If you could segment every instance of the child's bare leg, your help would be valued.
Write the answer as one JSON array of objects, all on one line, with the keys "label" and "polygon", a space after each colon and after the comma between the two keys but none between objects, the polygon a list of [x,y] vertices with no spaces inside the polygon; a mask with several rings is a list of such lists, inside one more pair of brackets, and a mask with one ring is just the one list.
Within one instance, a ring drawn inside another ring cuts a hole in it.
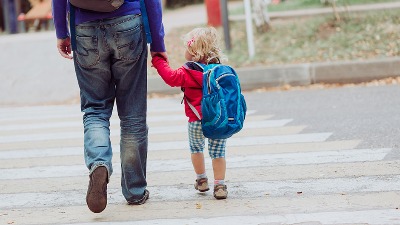
[{"label": "child's bare leg", "polygon": [[227,187],[225,184],[226,162],[225,157],[226,139],[209,139],[209,152],[210,156],[212,159],[212,163],[214,175],[214,197],[217,199],[226,199],[228,194]]},{"label": "child's bare leg", "polygon": [[201,191],[199,192],[204,192],[209,190],[208,179],[205,171],[205,167],[204,156],[202,152],[198,153],[192,153],[191,156],[193,166],[197,177],[195,185],[195,189]]},{"label": "child's bare leg", "polygon": [[196,182],[194,186],[196,190],[202,192],[209,191],[208,180],[205,169],[204,155],[203,153],[205,141],[201,128],[201,121],[196,121],[194,122],[189,122],[188,129],[189,138],[189,142],[191,153],[191,158],[193,167],[196,174]]},{"label": "child's bare leg", "polygon": [[197,175],[204,174],[205,174],[205,169],[204,154],[203,154],[205,138],[204,137],[201,128],[201,123],[200,121],[197,121],[193,122],[189,122],[188,127],[189,144],[191,153],[191,158],[194,169]]},{"label": "child's bare leg", "polygon": [[228,194],[227,188],[225,184],[225,180],[226,165],[226,161],[224,157],[220,157],[222,158],[216,158],[212,160],[213,169],[214,173],[214,197],[217,199],[226,199]]},{"label": "child's bare leg", "polygon": [[191,156],[192,163],[196,174],[203,174],[205,173],[205,169],[204,154],[200,152],[198,153],[192,153]]},{"label": "child's bare leg", "polygon": [[214,175],[214,179],[217,180],[223,180],[225,179],[226,167],[226,161],[224,157],[220,157],[222,158],[216,158],[212,160],[212,163]]}]

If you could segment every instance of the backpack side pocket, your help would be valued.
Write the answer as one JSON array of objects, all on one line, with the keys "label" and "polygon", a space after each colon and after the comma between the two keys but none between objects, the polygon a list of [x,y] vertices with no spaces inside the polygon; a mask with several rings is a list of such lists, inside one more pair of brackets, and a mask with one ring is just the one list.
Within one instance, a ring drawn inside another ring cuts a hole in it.
[{"label": "backpack side pocket", "polygon": [[208,138],[219,139],[224,133],[227,126],[228,121],[228,117],[227,113],[226,106],[224,99],[221,99],[218,93],[211,93],[213,94],[203,96],[202,105],[202,115],[203,113],[202,124],[203,132],[204,136]]}]

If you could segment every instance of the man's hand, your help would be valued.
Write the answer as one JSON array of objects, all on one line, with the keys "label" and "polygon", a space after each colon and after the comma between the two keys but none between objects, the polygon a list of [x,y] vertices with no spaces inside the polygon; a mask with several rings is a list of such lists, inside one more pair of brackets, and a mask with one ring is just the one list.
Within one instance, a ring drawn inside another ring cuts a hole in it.
[{"label": "man's hand", "polygon": [[68,59],[72,59],[73,57],[71,55],[71,42],[70,37],[68,37],[64,39],[57,39],[57,48],[61,56]]},{"label": "man's hand", "polygon": [[152,58],[153,57],[156,55],[157,55],[164,58],[168,63],[168,57],[166,52],[150,52]]}]

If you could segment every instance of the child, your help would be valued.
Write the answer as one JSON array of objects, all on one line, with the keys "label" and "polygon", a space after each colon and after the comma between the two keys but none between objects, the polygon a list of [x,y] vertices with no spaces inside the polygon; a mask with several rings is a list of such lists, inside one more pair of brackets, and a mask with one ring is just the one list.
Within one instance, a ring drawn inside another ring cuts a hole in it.
[{"label": "child", "polygon": [[[188,128],[189,142],[191,153],[191,159],[197,178],[194,186],[197,191],[204,192],[209,190],[208,180],[205,169],[205,165],[203,152],[205,145],[205,137],[203,136],[200,118],[201,118],[201,106],[202,92],[203,74],[202,69],[196,62],[201,64],[218,63],[222,56],[222,52],[218,45],[217,29],[210,27],[205,28],[196,28],[184,36],[185,54],[185,58],[188,62],[183,66],[175,70],[171,69],[166,59],[161,55],[157,55],[153,56],[152,61],[153,66],[157,69],[158,73],[167,84],[173,87],[180,87],[184,92],[185,113],[188,118]],[[214,175],[214,197],[217,199],[226,199],[228,192],[224,181],[225,177],[226,167],[225,155],[226,139],[208,139],[208,146],[209,154],[212,159],[212,164]],[[196,113],[190,108],[189,103],[198,111]]]}]

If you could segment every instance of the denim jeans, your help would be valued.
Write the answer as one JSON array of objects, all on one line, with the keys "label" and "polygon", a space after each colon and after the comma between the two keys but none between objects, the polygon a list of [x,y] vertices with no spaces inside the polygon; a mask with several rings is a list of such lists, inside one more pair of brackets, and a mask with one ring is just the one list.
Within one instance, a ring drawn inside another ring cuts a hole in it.
[{"label": "denim jeans", "polygon": [[98,166],[105,166],[110,177],[113,171],[112,164],[112,150],[110,138],[110,119],[115,101],[120,121],[121,136],[120,143],[121,171],[121,179],[122,193],[128,202],[134,202],[142,198],[147,185],[146,178],[146,168],[148,144],[148,128],[146,123],[147,103],[147,57],[148,53],[145,35],[140,15],[130,15],[115,18],[99,20],[84,23],[76,26],[76,35],[77,49],[74,53],[74,60],[76,75],[80,89],[81,103],[81,109],[84,113],[83,117],[84,131],[84,146],[85,162],[91,174]]}]

